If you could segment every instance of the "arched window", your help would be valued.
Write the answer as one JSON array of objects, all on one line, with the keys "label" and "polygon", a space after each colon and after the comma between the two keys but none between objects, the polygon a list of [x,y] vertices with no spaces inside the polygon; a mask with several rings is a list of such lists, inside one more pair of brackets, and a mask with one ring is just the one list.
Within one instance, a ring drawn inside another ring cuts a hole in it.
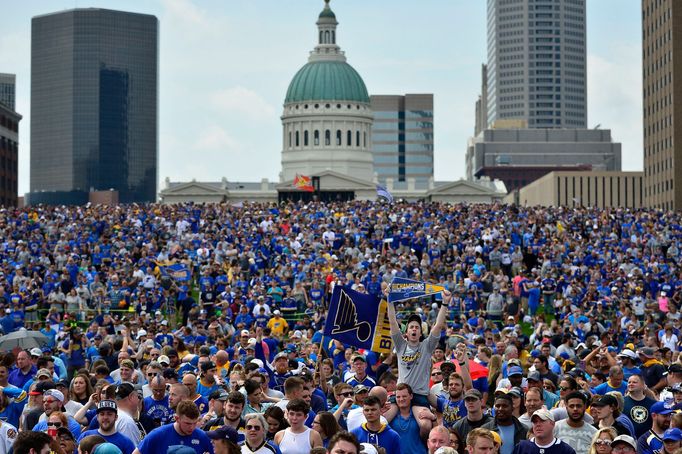
[{"label": "arched window", "polygon": [[336,135],[336,144],[337,146],[341,146],[342,142],[342,134],[341,130],[337,130]]},{"label": "arched window", "polygon": [[360,132],[358,131],[356,131],[356,147],[360,147]]},{"label": "arched window", "polygon": [[308,146],[309,144],[309,132],[310,131],[306,130],[304,132],[304,146]]},{"label": "arched window", "polygon": [[327,146],[331,145],[331,132],[330,130],[326,130],[325,133],[325,145]]},{"label": "arched window", "polygon": [[298,147],[300,146],[300,138],[299,131],[296,131],[295,134],[295,146]]},{"label": "arched window", "polygon": [[367,133],[365,132],[363,132],[363,147],[367,148]]},{"label": "arched window", "polygon": [[290,149],[292,145],[292,134],[293,133],[289,132],[288,137],[288,145]]},{"label": "arched window", "polygon": [[347,146],[352,146],[352,133],[349,129],[347,132]]},{"label": "arched window", "polygon": [[332,44],[335,44],[335,31],[332,30],[331,35],[332,40]]},{"label": "arched window", "polygon": [[323,33],[321,30],[319,33],[319,43],[322,44],[323,44]]},{"label": "arched window", "polygon": [[330,43],[330,33],[329,31],[325,31],[325,43],[328,44]]},{"label": "arched window", "polygon": [[314,133],[314,146],[319,146],[320,139],[319,130],[315,130]]}]

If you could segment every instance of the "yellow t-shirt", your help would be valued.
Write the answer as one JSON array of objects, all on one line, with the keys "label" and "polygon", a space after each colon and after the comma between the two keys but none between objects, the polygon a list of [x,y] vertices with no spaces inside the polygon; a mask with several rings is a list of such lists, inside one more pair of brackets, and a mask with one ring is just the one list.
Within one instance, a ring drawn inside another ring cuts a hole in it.
[{"label": "yellow t-shirt", "polygon": [[279,319],[273,317],[267,322],[267,327],[271,329],[272,335],[280,337],[284,334],[287,323],[285,319],[280,317]]}]

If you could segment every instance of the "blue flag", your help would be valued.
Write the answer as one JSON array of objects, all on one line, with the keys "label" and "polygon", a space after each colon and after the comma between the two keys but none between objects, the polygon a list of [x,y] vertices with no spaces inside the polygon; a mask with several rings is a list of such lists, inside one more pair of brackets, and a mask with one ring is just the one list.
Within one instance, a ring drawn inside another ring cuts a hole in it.
[{"label": "blue flag", "polygon": [[168,265],[158,265],[162,275],[171,277],[173,279],[177,282],[185,282],[191,280],[191,272],[187,265],[180,263]]},{"label": "blue flag", "polygon": [[377,196],[383,198],[389,202],[389,203],[393,203],[394,199],[392,195],[387,189],[386,187],[377,184],[376,188],[377,192]]},{"label": "blue flag", "polygon": [[443,286],[431,284],[425,282],[408,279],[406,278],[394,277],[389,287],[388,301],[391,303],[422,297],[434,294],[438,294],[446,289]]},{"label": "blue flag", "polygon": [[323,334],[339,341],[345,344],[380,353],[389,353],[392,349],[392,341],[390,335],[390,327],[387,310],[387,303],[376,296],[357,292],[347,287],[338,285],[334,288],[324,329]]}]

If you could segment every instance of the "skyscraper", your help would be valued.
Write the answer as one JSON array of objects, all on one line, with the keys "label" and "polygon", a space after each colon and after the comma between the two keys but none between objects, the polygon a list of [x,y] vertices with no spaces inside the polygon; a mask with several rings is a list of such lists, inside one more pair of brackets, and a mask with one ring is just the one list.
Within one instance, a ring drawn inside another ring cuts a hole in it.
[{"label": "skyscraper", "polygon": [[497,120],[523,120],[529,128],[586,128],[587,122],[585,0],[488,0],[487,9],[488,47],[487,80],[487,98],[488,126],[492,126]]},{"label": "skyscraper", "polygon": [[644,194],[645,204],[650,207],[678,210],[682,208],[682,104],[678,101],[682,93],[682,19],[682,4],[676,0],[642,0],[643,42],[643,130],[644,152]]},{"label": "skyscraper", "polygon": [[15,105],[16,93],[16,77],[14,74],[10,74],[0,73],[0,102],[12,110],[16,109]]},{"label": "skyscraper", "polygon": [[32,23],[31,108],[31,192],[27,198],[27,203],[83,203],[87,201],[87,193],[92,190],[117,190],[120,202],[150,202],[156,199],[158,148],[158,19],[149,15],[93,8],[73,10],[34,17]]},{"label": "skyscraper", "polygon": [[434,141],[433,94],[406,94],[405,96],[395,95],[374,95],[370,96],[371,108],[374,113],[374,122],[372,128],[372,150],[374,162],[374,168],[380,182],[384,183],[388,177],[395,182],[402,182],[414,177],[416,182],[425,183],[434,176]]}]

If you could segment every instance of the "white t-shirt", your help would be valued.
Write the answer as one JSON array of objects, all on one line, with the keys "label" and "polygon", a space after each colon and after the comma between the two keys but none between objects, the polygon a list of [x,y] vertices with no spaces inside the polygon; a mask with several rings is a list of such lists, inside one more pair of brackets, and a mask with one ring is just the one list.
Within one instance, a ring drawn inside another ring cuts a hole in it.
[{"label": "white t-shirt", "polygon": [[[358,407],[349,411],[346,417],[348,432],[351,432],[355,429],[360,427],[362,423],[366,423],[366,419],[364,416],[362,407]],[[380,420],[383,424],[388,425],[388,421],[381,415]]]},{"label": "white t-shirt", "polygon": [[139,429],[133,418],[126,412],[120,408],[118,410],[118,417],[116,421],[115,427],[116,431],[129,438],[133,443],[137,447],[141,440],[141,434]]}]

